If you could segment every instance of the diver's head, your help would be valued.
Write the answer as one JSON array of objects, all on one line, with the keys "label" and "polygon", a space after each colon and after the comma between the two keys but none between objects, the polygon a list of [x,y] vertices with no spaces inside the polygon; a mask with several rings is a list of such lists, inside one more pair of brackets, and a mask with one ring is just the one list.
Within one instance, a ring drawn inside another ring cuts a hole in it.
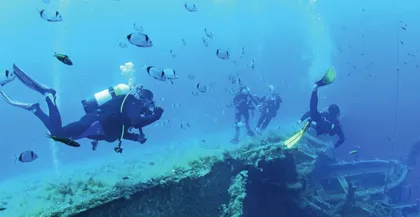
[{"label": "diver's head", "polygon": [[274,93],[275,92],[275,88],[274,85],[270,85],[268,86],[269,92],[270,93]]},{"label": "diver's head", "polygon": [[246,86],[242,86],[241,88],[240,86],[240,93],[243,94],[249,94],[250,88]]},{"label": "diver's head", "polygon": [[143,88],[137,92],[139,99],[146,99],[153,100],[153,95],[152,91]]},{"label": "diver's head", "polygon": [[339,105],[333,104],[331,104],[328,108],[328,110],[329,114],[334,115],[332,116],[339,117],[340,115],[340,110],[338,106]]}]

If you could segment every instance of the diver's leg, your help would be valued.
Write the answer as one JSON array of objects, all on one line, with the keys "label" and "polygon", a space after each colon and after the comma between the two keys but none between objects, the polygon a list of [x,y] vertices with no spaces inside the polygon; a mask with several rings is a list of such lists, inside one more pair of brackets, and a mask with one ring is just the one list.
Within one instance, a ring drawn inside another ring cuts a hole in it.
[{"label": "diver's leg", "polygon": [[14,100],[7,95],[7,94],[0,90],[0,94],[5,101],[9,104],[16,107],[22,108],[29,111],[33,111],[34,109],[39,108],[39,103],[22,103]]},{"label": "diver's leg", "polygon": [[47,96],[46,98],[47,106],[48,104],[50,122],[52,128],[58,129],[62,128],[62,121],[60,113],[56,104],[52,101],[50,97]]},{"label": "diver's leg", "polygon": [[265,113],[261,112],[259,120],[258,120],[256,128],[260,128],[262,124],[265,119]]},{"label": "diver's leg", "polygon": [[80,120],[66,125],[60,128],[51,128],[50,133],[51,131],[51,135],[64,138],[76,138],[80,136],[86,131],[90,128],[90,126],[98,119],[93,115],[84,115]]},{"label": "diver's leg", "polygon": [[25,73],[19,68],[14,64],[13,65],[13,70],[16,77],[24,84],[28,87],[42,94],[42,95],[51,94],[54,96],[56,95],[56,91],[53,89],[41,84],[35,80]]},{"label": "diver's leg", "polygon": [[261,127],[262,130],[266,129],[272,118],[271,116],[266,116],[266,117]]},{"label": "diver's leg", "polygon": [[51,131],[51,123],[50,119],[46,114],[46,113],[41,110],[39,103],[34,103],[32,104],[28,103],[24,103],[18,102],[14,100],[7,95],[2,91],[0,89],[0,94],[5,101],[11,105],[21,108],[26,109],[24,110],[32,111],[36,117],[37,116],[40,119],[48,130]]},{"label": "diver's leg", "polygon": [[318,104],[318,87],[315,87],[312,93],[310,101],[310,116],[311,120],[317,122],[321,120],[322,119],[321,115],[318,110],[317,108]]},{"label": "diver's leg", "polygon": [[243,117],[244,115],[245,123],[245,128],[246,126],[248,136],[253,136],[255,135],[253,131],[251,129],[249,123],[249,112],[248,110],[242,113]]},{"label": "diver's leg", "polygon": [[238,125],[241,119],[241,114],[239,110],[235,110],[235,135],[233,139],[232,138],[231,143],[234,143],[235,144],[239,142],[239,138],[240,128]]}]

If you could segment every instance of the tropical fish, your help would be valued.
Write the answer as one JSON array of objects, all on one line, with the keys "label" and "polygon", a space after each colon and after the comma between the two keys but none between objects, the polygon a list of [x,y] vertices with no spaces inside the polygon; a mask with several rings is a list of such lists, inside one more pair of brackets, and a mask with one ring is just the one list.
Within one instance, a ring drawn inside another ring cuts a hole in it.
[{"label": "tropical fish", "polygon": [[207,91],[207,86],[206,85],[201,83],[197,83],[196,87],[198,90],[199,91],[202,93],[208,92]]},{"label": "tropical fish", "polygon": [[80,144],[73,140],[68,138],[63,138],[55,136],[54,136],[47,134],[47,137],[55,141],[60,142],[69,146],[74,147],[80,147]]},{"label": "tropical fish", "polygon": [[207,39],[203,37],[202,38],[202,42],[206,48],[207,47],[208,47],[209,44],[208,43]]},{"label": "tropical fish", "polygon": [[70,56],[64,55],[66,54],[61,54],[55,53],[54,56],[55,57],[61,62],[67,65],[73,65],[73,63],[69,57]]},{"label": "tropical fish", "polygon": [[207,37],[209,38],[213,38],[213,33],[209,31],[205,28],[204,31]]},{"label": "tropical fish", "polygon": [[40,13],[41,18],[49,22],[59,22],[63,20],[62,16],[59,11],[56,11],[48,9],[44,9],[38,12]]},{"label": "tropical fish", "polygon": [[127,36],[128,41],[132,44],[138,47],[152,47],[153,45],[152,41],[151,40],[147,34],[140,32],[136,32],[128,35]]},{"label": "tropical fish", "polygon": [[153,66],[150,66],[146,67],[146,70],[149,75],[157,80],[162,81],[166,81],[166,77],[164,72],[162,68],[157,67]]},{"label": "tropical fish", "polygon": [[358,153],[360,151],[356,149],[355,150],[351,150],[349,153],[349,155],[354,155]]},{"label": "tropical fish", "polygon": [[185,3],[184,5],[185,9],[186,9],[190,12],[197,12],[197,8],[195,4],[191,3]]},{"label": "tropical fish", "polygon": [[220,59],[229,59],[230,57],[229,51],[224,49],[217,49],[216,54]]},{"label": "tropical fish", "polygon": [[174,80],[178,79],[178,75],[176,73],[174,69],[169,68],[165,68],[164,70],[163,68],[163,74],[167,80],[168,80],[172,83],[170,84],[174,84]]},{"label": "tropical fish", "polygon": [[19,162],[26,163],[31,162],[37,159],[38,157],[36,153],[30,150],[22,152],[19,156],[16,156],[15,154],[15,162],[16,164],[19,160]]}]

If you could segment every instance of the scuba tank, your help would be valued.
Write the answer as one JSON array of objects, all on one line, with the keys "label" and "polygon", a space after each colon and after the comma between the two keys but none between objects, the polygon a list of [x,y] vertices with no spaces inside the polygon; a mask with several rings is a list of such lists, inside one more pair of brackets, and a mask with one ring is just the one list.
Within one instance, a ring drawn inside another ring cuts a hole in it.
[{"label": "scuba tank", "polygon": [[124,84],[119,84],[112,87],[110,87],[104,90],[97,93],[93,96],[86,99],[82,100],[82,104],[86,114],[88,114],[94,112],[98,109],[104,104],[114,98],[118,96],[124,95],[128,93],[130,91],[130,87],[128,85]]}]

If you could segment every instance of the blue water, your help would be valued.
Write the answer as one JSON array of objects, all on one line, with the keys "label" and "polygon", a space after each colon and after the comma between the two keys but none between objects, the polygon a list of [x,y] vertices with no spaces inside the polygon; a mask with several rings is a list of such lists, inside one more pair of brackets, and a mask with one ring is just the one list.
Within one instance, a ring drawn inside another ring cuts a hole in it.
[{"label": "blue water", "polygon": [[[348,152],[355,145],[362,146],[362,158],[399,158],[417,138],[418,110],[420,98],[416,91],[420,77],[418,40],[420,28],[417,24],[420,5],[414,1],[316,1],[277,1],[227,0],[195,1],[199,11],[190,13],[183,7],[184,1],[93,0],[55,1],[47,5],[41,0],[2,0],[0,4],[0,70],[11,69],[13,62],[39,81],[58,90],[59,107],[65,124],[78,120],[84,113],[81,100],[113,85],[128,82],[127,78],[121,75],[120,66],[130,61],[134,64],[136,81],[154,92],[157,104],[165,109],[162,119],[144,129],[149,141],[143,145],[124,141],[125,154],[119,155],[113,152],[114,144],[100,143],[97,152],[92,152],[89,141],[82,140],[82,147],[77,149],[53,143],[45,137],[46,129],[33,114],[0,101],[2,139],[0,180],[5,180],[47,170],[56,171],[51,176],[63,175],[68,167],[88,166],[91,161],[111,163],[128,155],[133,157],[146,151],[159,155],[170,146],[175,150],[189,147],[188,141],[206,140],[206,144],[227,145],[233,134],[233,109],[226,106],[231,103],[233,96],[226,93],[226,89],[236,88],[228,80],[228,76],[241,71],[241,80],[257,95],[265,95],[269,84],[273,84],[284,100],[279,114],[269,127],[285,129],[307,111],[312,82],[320,78],[327,67],[334,66],[338,74],[336,83],[320,90],[322,108],[331,103],[338,103],[342,110],[342,125],[348,141],[336,151],[341,159],[349,159]],[[40,102],[45,110],[44,98],[15,80],[1,89],[17,100],[24,102]],[[174,68],[181,77],[172,84],[155,80],[140,68],[145,64]],[[139,48],[128,43],[126,35],[135,31],[133,23],[141,26],[155,44],[150,48]],[[63,15],[63,22],[51,23],[41,19],[38,12],[45,8],[57,10]],[[14,155],[29,149],[40,155],[36,161],[26,164],[14,164]],[[198,82],[215,85],[214,91],[192,96]],[[53,57],[54,52],[68,54],[74,62],[74,66],[66,66]],[[219,48],[229,49],[232,56],[230,60],[219,60],[214,52]],[[213,32],[215,38],[209,41],[209,47],[203,46],[204,27]],[[396,67],[400,67],[399,88],[399,105],[396,107]],[[256,61],[255,71],[246,67],[254,57]],[[190,123],[191,127],[185,130],[180,128],[181,123]],[[245,56],[239,60],[241,47],[245,47]],[[407,30],[402,30],[400,20],[407,24]],[[255,126],[258,114],[251,121],[251,126]],[[119,46],[121,41],[127,43],[127,49]],[[175,59],[168,53],[171,49],[176,53]],[[162,126],[162,120],[171,120],[169,124]],[[195,75],[195,80],[187,79],[190,74]],[[398,113],[396,126],[393,119]],[[181,39],[188,44],[183,47]],[[172,108],[179,103],[180,108]]]}]

